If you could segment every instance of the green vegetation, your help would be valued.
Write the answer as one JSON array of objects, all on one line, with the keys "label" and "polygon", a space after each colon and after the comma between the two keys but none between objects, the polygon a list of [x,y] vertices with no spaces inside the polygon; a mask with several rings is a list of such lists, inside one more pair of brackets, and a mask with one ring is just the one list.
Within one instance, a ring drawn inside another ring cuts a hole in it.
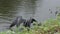
[{"label": "green vegetation", "polygon": [[25,27],[23,31],[19,31],[17,28],[15,31],[11,31],[9,30],[4,32],[0,32],[0,34],[55,34],[53,33],[58,34],[60,34],[60,16],[58,15],[56,19],[49,19],[43,22],[44,24],[40,26],[35,25],[29,30],[31,31],[27,31],[27,29]]}]

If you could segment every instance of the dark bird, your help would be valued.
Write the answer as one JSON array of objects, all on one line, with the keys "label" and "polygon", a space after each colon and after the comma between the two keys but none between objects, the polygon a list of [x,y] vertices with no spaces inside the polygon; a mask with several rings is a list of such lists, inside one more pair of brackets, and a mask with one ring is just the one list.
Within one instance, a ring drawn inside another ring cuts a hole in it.
[{"label": "dark bird", "polygon": [[[27,20],[22,18],[22,16],[20,16],[16,17],[16,18],[13,22],[9,27],[10,30],[13,26],[17,25],[15,26],[18,27],[19,27],[22,22],[23,24],[23,26],[26,27],[30,28],[31,23],[33,23],[33,21],[38,22],[33,18],[31,18]],[[28,30],[29,30],[29,29],[28,28]]]},{"label": "dark bird", "polygon": [[51,11],[51,9],[48,10]]},{"label": "dark bird", "polygon": [[50,8],[49,11],[51,11],[50,13],[52,14],[52,10]]},{"label": "dark bird", "polygon": [[52,15],[52,10],[51,13]]},{"label": "dark bird", "polygon": [[55,13],[55,17],[57,15],[58,11],[56,11]]}]

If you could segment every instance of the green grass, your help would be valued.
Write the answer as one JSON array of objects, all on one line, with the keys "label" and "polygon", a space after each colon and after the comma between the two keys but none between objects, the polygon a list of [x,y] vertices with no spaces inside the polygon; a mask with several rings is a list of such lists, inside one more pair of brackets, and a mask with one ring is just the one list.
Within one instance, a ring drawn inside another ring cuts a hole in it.
[{"label": "green grass", "polygon": [[57,33],[55,34],[60,34],[60,16],[56,16],[58,17],[55,19],[49,19],[45,21],[44,20],[44,24],[40,26],[35,25],[35,27],[34,25],[32,29],[29,30],[31,31],[27,31],[27,29],[23,27],[25,29],[22,31],[17,30],[20,28],[15,29],[15,31],[11,31],[9,30],[4,32],[0,32],[0,34],[52,34]]}]

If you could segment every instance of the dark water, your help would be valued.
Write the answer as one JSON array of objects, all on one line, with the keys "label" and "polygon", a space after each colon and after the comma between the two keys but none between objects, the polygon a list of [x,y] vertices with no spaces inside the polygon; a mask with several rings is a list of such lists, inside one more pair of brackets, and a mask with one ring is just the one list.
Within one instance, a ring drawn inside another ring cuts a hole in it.
[{"label": "dark water", "polygon": [[[56,18],[55,13],[56,11],[60,12],[60,0],[0,0],[0,31],[4,30],[6,28],[11,24],[8,23],[11,23],[13,19],[17,16],[22,16],[27,19],[30,17],[34,17],[37,21],[38,19],[38,22],[46,20],[50,18],[56,19],[54,18]],[[52,14],[51,12],[52,10]],[[49,11],[49,9],[50,9],[50,10]],[[6,27],[5,28],[5,26],[6,26]]]}]

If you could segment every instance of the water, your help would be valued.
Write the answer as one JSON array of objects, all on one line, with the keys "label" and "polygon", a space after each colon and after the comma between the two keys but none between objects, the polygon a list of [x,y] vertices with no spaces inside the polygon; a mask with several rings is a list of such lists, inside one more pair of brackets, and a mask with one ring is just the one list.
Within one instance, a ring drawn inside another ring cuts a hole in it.
[{"label": "water", "polygon": [[[23,16],[23,18],[29,19],[27,18],[32,17],[36,19],[37,20],[39,21],[37,22],[41,22],[46,20],[50,18],[56,19],[54,18],[56,18],[55,13],[57,11],[59,11],[60,13],[60,0],[0,0],[0,24],[1,22],[0,27],[1,27],[0,30],[2,30],[3,26],[8,26],[9,25],[11,24],[6,25],[8,24],[6,23],[12,23],[13,19],[17,16]],[[51,12],[52,10],[52,14]],[[50,10],[49,11],[49,9],[50,9]],[[2,25],[1,26],[1,24],[2,24]],[[5,28],[6,28],[7,27],[5,27]]]}]

